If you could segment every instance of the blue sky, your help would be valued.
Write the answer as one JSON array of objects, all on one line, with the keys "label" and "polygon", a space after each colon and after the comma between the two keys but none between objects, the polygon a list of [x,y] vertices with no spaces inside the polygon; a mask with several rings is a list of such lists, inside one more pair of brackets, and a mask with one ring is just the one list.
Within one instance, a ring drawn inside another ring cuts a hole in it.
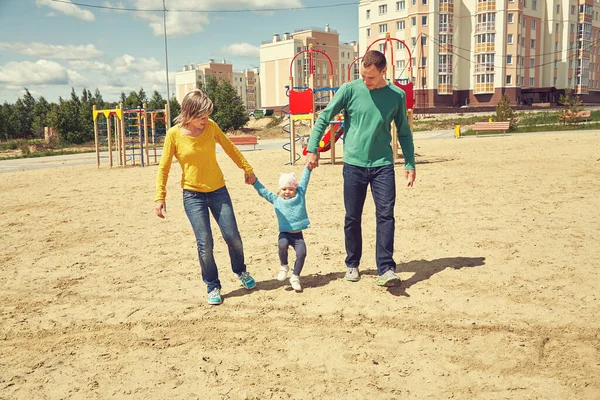
[{"label": "blue sky", "polygon": [[[166,97],[165,53],[162,12],[119,11],[87,7],[83,5],[149,10],[162,10],[163,0],[0,0],[0,102],[14,103],[23,93],[25,86],[37,98],[42,95],[50,102],[56,102],[59,96],[69,98],[72,86],[79,95],[85,86],[93,92],[98,87],[106,101],[117,101],[120,93],[143,88],[150,97],[154,89]],[[167,11],[167,43],[170,92],[174,92],[175,80],[174,75],[185,64],[206,62],[210,59],[227,60],[238,71],[259,66],[258,48],[262,42],[271,40],[274,33],[290,32],[311,27],[324,28],[326,24],[338,32],[342,42],[358,41],[358,1],[340,0],[166,0],[166,8],[185,12]],[[308,8],[282,11],[254,12],[221,12],[226,10],[275,9],[284,8]],[[340,5],[332,7],[316,8],[310,7]]]}]

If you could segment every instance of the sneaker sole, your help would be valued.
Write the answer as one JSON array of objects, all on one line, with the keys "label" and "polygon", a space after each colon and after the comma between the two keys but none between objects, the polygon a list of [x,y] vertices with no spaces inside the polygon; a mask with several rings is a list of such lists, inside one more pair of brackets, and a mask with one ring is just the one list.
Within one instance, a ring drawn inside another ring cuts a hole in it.
[{"label": "sneaker sole", "polygon": [[345,276],[344,280],[351,282],[358,282],[360,279],[360,277],[356,278],[349,277]]},{"label": "sneaker sole", "polygon": [[388,287],[393,287],[398,286],[401,284],[401,280],[398,278],[390,278],[392,279],[384,280],[379,280],[376,285]]},{"label": "sneaker sole", "polygon": [[218,302],[213,302],[209,301],[208,304],[211,305],[218,305],[222,304],[222,300]]},{"label": "sneaker sole", "polygon": [[242,283],[242,285],[245,289],[250,290],[255,288],[256,287],[256,283],[254,283],[251,287],[250,285],[246,285]]}]

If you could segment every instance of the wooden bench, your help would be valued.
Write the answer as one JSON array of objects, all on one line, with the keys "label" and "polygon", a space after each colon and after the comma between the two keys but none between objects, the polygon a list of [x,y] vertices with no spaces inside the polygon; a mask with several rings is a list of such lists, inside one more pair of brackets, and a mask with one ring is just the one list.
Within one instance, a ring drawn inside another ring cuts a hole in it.
[{"label": "wooden bench", "polygon": [[510,121],[504,121],[502,122],[476,122],[473,129],[478,137],[480,132],[503,132],[503,136],[510,127]]},{"label": "wooden bench", "polygon": [[589,121],[591,118],[591,111],[589,110],[583,110],[574,114],[574,115],[568,111],[565,111],[560,115],[558,120],[564,124],[568,122],[574,122]]},{"label": "wooden bench", "polygon": [[248,135],[244,135],[240,136],[231,136],[229,137],[230,141],[236,145],[253,145],[255,150],[257,143],[258,145],[258,140],[256,136]]}]

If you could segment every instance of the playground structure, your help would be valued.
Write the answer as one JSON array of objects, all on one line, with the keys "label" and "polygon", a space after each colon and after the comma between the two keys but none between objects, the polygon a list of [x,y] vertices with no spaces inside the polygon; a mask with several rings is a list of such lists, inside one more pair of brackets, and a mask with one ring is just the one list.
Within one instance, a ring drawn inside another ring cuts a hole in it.
[{"label": "playground structure", "polygon": [[[290,164],[294,164],[301,157],[296,151],[296,144],[300,137],[296,134],[295,121],[309,121],[309,126],[312,130],[316,117],[315,94],[320,92],[329,91],[329,99],[332,99],[334,92],[338,89],[333,87],[333,64],[329,56],[323,51],[314,49],[311,43],[307,50],[302,50],[295,54],[290,63],[289,86],[289,135],[290,137],[289,148],[283,147],[290,152]],[[293,70],[296,58],[306,52],[309,56],[309,61],[308,66],[309,70],[308,87],[299,87],[294,85],[294,81]],[[314,85],[315,53],[322,54],[328,61],[329,69],[328,80],[329,86],[323,88],[315,89]],[[330,127],[326,135],[330,135],[331,130],[336,127],[335,141],[340,138],[343,132],[343,124],[340,117],[338,121],[334,121]],[[331,146],[331,155],[332,163],[335,163],[335,146]],[[304,154],[306,154],[306,145],[304,148]],[[319,148],[325,148],[321,144]]]},{"label": "playground structure", "polygon": [[[313,52],[319,52],[329,59],[330,71],[329,79],[330,83],[330,88],[323,88],[330,90],[332,98],[334,91],[338,89],[333,87],[333,69],[331,59],[322,51],[313,49],[311,44],[308,50],[303,50],[295,55],[290,64],[289,107],[290,145],[290,164],[294,164],[300,157],[296,158],[296,136],[294,128],[294,121],[301,120],[310,120],[310,129],[314,125],[316,113],[315,108],[313,66]],[[406,109],[407,119],[412,132],[413,130],[414,86],[412,81],[412,53],[404,41],[391,37],[388,31],[385,38],[378,39],[369,45],[367,52],[376,42],[385,41],[383,54],[385,55],[389,47],[390,60],[385,77],[406,93]],[[318,151],[323,152],[331,150],[331,161],[334,165],[336,161],[335,142],[344,135],[343,116],[338,116],[335,121],[330,121],[330,127],[326,132],[319,144]],[[296,57],[305,52],[309,53],[309,65],[310,71],[309,86],[300,91],[293,85],[293,68]],[[396,72],[392,41],[400,42],[408,52],[409,58],[409,64],[407,70],[411,75],[409,78],[395,78]],[[395,163],[399,157],[398,152],[399,145],[397,135],[392,134],[392,145]],[[348,67],[348,81],[351,81],[351,72],[354,64],[363,57],[357,57]],[[306,145],[303,152],[305,156],[307,152]],[[395,131],[394,124],[391,131]]]},{"label": "playground structure", "polygon": [[116,109],[98,110],[93,105],[93,114],[97,167],[101,166],[101,153],[107,152],[109,168],[114,166],[113,158],[116,157],[119,166],[136,165],[146,166],[150,164],[151,155],[150,148],[152,148],[153,164],[158,162],[157,146],[163,143],[167,131],[170,127],[170,110],[167,102],[164,109],[146,110],[146,103],[142,108],[124,109],[121,102]]}]

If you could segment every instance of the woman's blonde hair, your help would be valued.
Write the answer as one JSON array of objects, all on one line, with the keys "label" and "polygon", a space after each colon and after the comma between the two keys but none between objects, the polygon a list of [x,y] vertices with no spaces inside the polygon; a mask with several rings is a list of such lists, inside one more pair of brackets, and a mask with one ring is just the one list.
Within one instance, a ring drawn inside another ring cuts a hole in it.
[{"label": "woman's blonde hair", "polygon": [[205,92],[199,89],[195,89],[186,94],[182,102],[180,114],[173,121],[181,126],[184,126],[189,123],[192,119],[199,118],[212,113],[214,107],[212,102]]}]

